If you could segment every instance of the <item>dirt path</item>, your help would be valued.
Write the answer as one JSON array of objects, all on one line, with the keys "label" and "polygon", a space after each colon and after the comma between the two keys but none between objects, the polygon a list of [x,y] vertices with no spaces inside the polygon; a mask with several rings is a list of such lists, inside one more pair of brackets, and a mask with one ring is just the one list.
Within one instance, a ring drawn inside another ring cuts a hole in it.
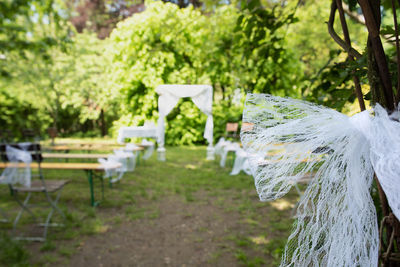
[{"label": "dirt path", "polygon": [[[110,226],[105,233],[87,238],[70,259],[70,266],[160,266],[243,266],[244,261],[238,261],[237,243],[242,241],[236,239],[238,235],[255,235],[265,231],[260,227],[256,229],[243,222],[237,212],[230,212],[221,207],[216,206],[213,200],[204,200],[199,203],[186,203],[176,196],[167,198],[160,201],[158,207],[159,213],[156,219],[141,219],[130,222],[122,222],[118,225]],[[254,245],[244,244],[241,248],[249,255],[262,257],[264,260],[262,265],[271,266],[272,258],[264,253],[262,249],[254,249]]]},{"label": "dirt path", "polygon": [[88,238],[78,252],[71,259],[71,266],[193,266],[214,266],[218,262],[217,266],[232,266],[236,265],[236,259],[218,254],[219,246],[218,241],[222,239],[237,226],[238,217],[233,214],[228,214],[221,209],[211,205],[186,204],[176,198],[170,198],[163,201],[159,207],[159,216],[155,219],[141,219],[133,222],[123,223],[117,227],[110,228],[106,233]]}]

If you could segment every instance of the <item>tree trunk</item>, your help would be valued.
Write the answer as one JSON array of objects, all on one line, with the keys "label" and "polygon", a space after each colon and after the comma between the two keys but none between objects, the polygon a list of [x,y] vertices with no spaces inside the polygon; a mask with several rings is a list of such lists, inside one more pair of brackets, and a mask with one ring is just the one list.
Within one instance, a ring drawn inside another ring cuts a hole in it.
[{"label": "tree trunk", "polygon": [[101,109],[100,116],[101,135],[104,137],[107,133],[106,125],[105,120],[104,111],[105,110]]},{"label": "tree trunk", "polygon": [[[387,60],[380,36],[381,14],[380,0],[357,0],[360,6],[365,20],[365,24],[368,30],[367,50],[368,66],[368,77],[372,98],[372,104],[378,103],[388,110],[389,114],[395,108],[393,88]],[[392,267],[399,266],[400,256],[399,258],[400,238],[400,224],[390,209],[388,203],[386,196],[380,185],[378,179],[374,176],[378,191],[383,214],[383,218],[380,224],[380,239],[379,260],[383,267]],[[332,0],[331,12],[328,24],[328,30],[332,37],[349,55],[349,59],[358,58],[360,56],[351,46],[349,34],[348,32],[341,0]],[[341,39],[336,33],[333,28],[334,17],[337,8],[339,11],[342,27],[345,40]],[[355,80],[356,88],[359,81],[357,76]],[[363,109],[361,103],[360,101],[360,108]],[[359,97],[359,101],[363,99]],[[358,88],[360,94],[361,90]]]},{"label": "tree trunk", "polygon": [[[395,109],[394,97],[391,79],[387,61],[380,37],[381,14],[380,1],[374,0],[358,0],[364,16],[369,35],[367,45],[368,67],[368,76],[373,104],[379,103],[390,112]],[[390,210],[386,197],[378,181],[375,177],[379,193],[380,200],[382,208],[383,216],[380,227],[380,255],[379,259],[383,267],[392,267],[399,266],[399,262],[400,226],[399,222]],[[397,261],[395,256],[397,254]]]},{"label": "tree trunk", "polygon": [[358,0],[365,18],[366,25],[369,33],[368,39],[369,53],[369,59],[374,61],[377,64],[371,64],[368,66],[374,67],[373,72],[375,72],[379,75],[380,85],[379,87],[375,86],[371,88],[371,94],[379,98],[377,98],[372,101],[381,101],[379,103],[390,111],[394,111],[394,100],[392,84],[390,74],[386,57],[379,34],[380,32],[381,17],[380,6],[380,1],[374,0]]}]

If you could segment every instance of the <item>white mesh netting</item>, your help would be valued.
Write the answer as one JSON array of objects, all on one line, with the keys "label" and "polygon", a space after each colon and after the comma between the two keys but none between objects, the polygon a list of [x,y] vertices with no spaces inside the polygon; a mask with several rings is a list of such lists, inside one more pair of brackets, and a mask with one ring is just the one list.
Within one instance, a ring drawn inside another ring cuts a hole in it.
[{"label": "white mesh netting", "polygon": [[144,160],[148,160],[152,155],[154,151],[155,145],[153,142],[146,140],[148,139],[143,139],[141,143],[141,145],[145,146],[145,151],[143,157]]},{"label": "white mesh netting", "polygon": [[[127,163],[122,159],[124,158],[118,157],[115,155],[110,155],[107,159],[101,158],[98,159],[98,162],[101,164],[104,169],[104,178],[109,178],[111,183],[114,183],[122,179],[124,173],[126,172],[122,169],[126,168],[122,166]],[[120,167],[116,168],[116,166],[117,165]]]},{"label": "white mesh netting", "polygon": [[240,148],[237,150],[236,151],[235,158],[232,170],[230,174],[231,175],[236,175],[240,173],[243,170],[246,174],[251,175],[251,170],[248,159],[249,156],[247,152],[244,150]]},{"label": "white mesh netting", "polygon": [[315,173],[299,203],[297,210],[297,217],[283,256],[281,266],[377,266],[379,245],[377,220],[374,206],[370,194],[370,188],[373,177],[373,165],[395,215],[399,218],[400,210],[400,182],[400,160],[399,155],[400,147],[400,123],[390,120],[385,110],[377,105],[374,118],[366,111],[350,118],[334,110],[303,101],[258,94],[247,94],[241,137],[244,148],[251,155],[249,161],[255,181],[257,191],[262,201],[273,200],[284,196],[297,181],[310,173]]},{"label": "white mesh netting", "polygon": [[[6,148],[6,154],[10,164],[7,168],[6,167],[0,176],[0,183],[7,184],[20,184],[30,188],[31,184],[31,172],[30,163],[32,162],[32,158],[30,153],[26,151],[12,147],[7,145]],[[31,144],[30,143],[22,144],[23,149]],[[19,162],[23,164],[23,167],[18,167]]]}]

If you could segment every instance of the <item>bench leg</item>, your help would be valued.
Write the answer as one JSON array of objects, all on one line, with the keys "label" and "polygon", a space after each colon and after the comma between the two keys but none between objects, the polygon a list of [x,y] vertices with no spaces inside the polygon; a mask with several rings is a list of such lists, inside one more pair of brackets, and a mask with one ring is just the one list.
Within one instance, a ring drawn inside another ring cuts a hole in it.
[{"label": "bench leg", "polygon": [[[95,201],[94,190],[94,179],[95,173],[94,175],[93,170],[87,170],[87,175],[90,188],[91,202],[91,206],[93,206],[94,207],[99,205],[100,201]],[[104,180],[102,176],[98,176],[100,180],[101,184],[102,196],[102,200],[104,200]]]},{"label": "bench leg", "polygon": [[92,170],[87,170],[87,175],[90,189],[91,205],[91,206],[95,206],[94,194],[93,181],[93,174]]}]

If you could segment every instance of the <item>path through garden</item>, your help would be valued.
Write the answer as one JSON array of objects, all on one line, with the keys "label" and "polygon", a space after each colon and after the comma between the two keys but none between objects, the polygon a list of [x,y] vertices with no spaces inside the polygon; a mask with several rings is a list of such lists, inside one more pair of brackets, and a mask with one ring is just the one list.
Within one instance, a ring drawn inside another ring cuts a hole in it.
[{"label": "path through garden", "polygon": [[[297,197],[294,191],[287,198],[277,202],[265,203],[259,201],[254,186],[253,178],[247,175],[229,176],[230,166],[224,169],[220,168],[217,161],[209,162],[205,160],[205,147],[184,147],[182,148],[169,148],[167,162],[158,162],[155,156],[138,166],[134,173],[129,173],[117,184],[112,188],[106,188],[105,200],[98,208],[92,208],[88,205],[89,199],[88,188],[84,173],[50,171],[46,174],[52,178],[72,178],[72,183],[64,190],[61,202],[68,215],[68,222],[66,227],[57,231],[51,231],[47,243],[27,243],[22,245],[21,255],[17,256],[5,250],[0,257],[3,264],[24,263],[41,266],[202,266],[276,266],[280,261],[280,257],[291,228],[290,212]],[[1,188],[1,203],[7,203],[3,207],[10,212],[14,207],[6,188]]]}]

